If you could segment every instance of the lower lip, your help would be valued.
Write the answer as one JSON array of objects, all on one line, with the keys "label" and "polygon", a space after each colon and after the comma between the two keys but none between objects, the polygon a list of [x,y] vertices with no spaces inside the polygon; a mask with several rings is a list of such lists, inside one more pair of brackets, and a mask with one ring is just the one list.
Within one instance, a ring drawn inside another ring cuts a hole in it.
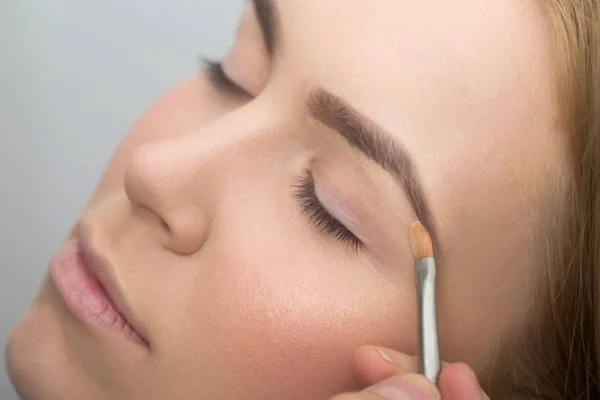
[{"label": "lower lip", "polygon": [[113,305],[99,282],[93,278],[89,272],[82,254],[79,250],[76,240],[72,240],[51,260],[49,267],[51,278],[68,307],[77,318],[89,325],[104,332],[120,336],[137,343],[144,342],[138,333],[129,325],[125,319]]}]

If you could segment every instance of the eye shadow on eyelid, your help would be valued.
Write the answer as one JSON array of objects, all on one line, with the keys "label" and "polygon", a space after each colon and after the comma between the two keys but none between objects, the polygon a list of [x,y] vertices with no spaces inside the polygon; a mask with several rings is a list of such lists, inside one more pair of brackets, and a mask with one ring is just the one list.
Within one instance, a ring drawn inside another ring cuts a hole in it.
[{"label": "eye shadow on eyelid", "polygon": [[[340,196],[339,193],[348,193],[331,182],[334,177],[328,176],[328,169],[320,169],[320,175],[324,175],[328,177],[315,180],[314,191],[317,198],[325,210],[329,213],[364,243],[373,245],[372,239],[374,234],[381,235],[392,240],[392,244],[395,249],[398,244],[396,238],[399,231],[386,221],[380,221],[382,210],[371,207],[371,204],[360,205],[348,195]],[[414,219],[411,206],[407,204],[400,206],[394,212],[394,221],[409,221]],[[375,227],[370,223],[377,220],[386,226],[379,226],[377,222]]]},{"label": "eye shadow on eyelid", "polygon": [[364,228],[362,228],[358,218],[352,214],[347,204],[332,192],[331,188],[323,188],[324,184],[319,184],[315,183],[315,193],[319,201],[331,214],[334,217],[349,230],[359,237],[364,237]]}]

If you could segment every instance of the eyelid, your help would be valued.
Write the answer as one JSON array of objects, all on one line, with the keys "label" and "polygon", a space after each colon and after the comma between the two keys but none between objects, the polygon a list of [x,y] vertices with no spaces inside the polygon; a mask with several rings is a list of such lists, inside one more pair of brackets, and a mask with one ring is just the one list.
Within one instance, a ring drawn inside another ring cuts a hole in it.
[{"label": "eyelid", "polygon": [[209,80],[217,90],[231,94],[248,98],[252,98],[253,96],[237,83],[234,81],[226,74],[220,61],[215,61],[204,58],[202,59],[203,69],[208,74]]},{"label": "eyelid", "polygon": [[355,235],[360,238],[364,238],[364,234],[362,232],[358,218],[356,218],[342,199],[334,194],[336,193],[329,188],[323,189],[324,184],[315,185],[315,193],[319,201],[327,211],[339,221],[343,225]]},{"label": "eyelid", "polygon": [[361,240],[326,209],[316,196],[314,181],[310,172],[302,176],[298,177],[298,182],[294,185],[295,189],[295,197],[299,202],[302,213],[307,216],[320,232],[325,233],[346,244],[354,251],[363,250],[363,245]]}]

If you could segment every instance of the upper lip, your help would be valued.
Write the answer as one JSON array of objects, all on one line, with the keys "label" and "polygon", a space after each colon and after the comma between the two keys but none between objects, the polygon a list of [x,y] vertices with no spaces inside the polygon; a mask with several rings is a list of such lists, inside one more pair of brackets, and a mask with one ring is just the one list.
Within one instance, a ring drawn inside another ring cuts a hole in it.
[{"label": "upper lip", "polygon": [[125,320],[138,334],[145,342],[147,340],[139,328],[139,323],[135,318],[119,284],[116,275],[116,270],[107,257],[103,255],[93,247],[89,236],[89,232],[81,228],[77,230],[79,249],[82,255],[89,273],[100,285],[104,290],[109,300],[113,306],[122,316]]}]

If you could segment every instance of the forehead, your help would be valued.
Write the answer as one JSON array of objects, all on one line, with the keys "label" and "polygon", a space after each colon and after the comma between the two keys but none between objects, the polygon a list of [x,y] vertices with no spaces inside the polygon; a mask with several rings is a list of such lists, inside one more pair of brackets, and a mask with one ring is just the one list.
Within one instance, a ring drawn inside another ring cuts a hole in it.
[{"label": "forehead", "polygon": [[547,89],[550,74],[549,29],[541,4],[534,0],[433,0],[424,2],[397,0],[327,0],[276,0],[282,26],[280,59],[285,71],[282,75],[297,73],[304,83],[328,87],[383,124],[404,129],[412,122],[424,129],[432,110],[464,123],[461,113],[466,111],[471,118],[474,111],[483,113],[482,117],[497,117],[489,114],[494,102],[504,104],[509,98],[517,109],[529,107],[539,99],[534,97]]},{"label": "forehead", "polygon": [[[460,237],[461,242],[447,245],[463,249],[471,240],[482,251],[500,251],[526,229],[515,230],[515,219],[535,209],[537,201],[548,188],[538,177],[545,173],[548,160],[557,159],[564,147],[555,127],[552,33],[542,2],[534,0],[431,0],[425,1],[391,0],[276,0],[281,26],[280,42],[272,79],[283,87],[298,82],[304,87],[322,86],[339,95],[394,134],[412,155],[444,236]],[[502,263],[503,254],[498,254],[498,264]],[[474,219],[465,223],[466,214]]]},{"label": "forehead", "polygon": [[[541,2],[534,0],[437,0],[419,1],[397,0],[276,0],[281,26],[281,41],[273,71],[273,83],[287,87],[298,81],[304,87],[322,86],[339,95],[394,134],[412,155],[439,226],[443,245],[452,252],[445,260],[451,269],[440,269],[445,288],[477,288],[453,293],[453,304],[463,304],[491,293],[502,299],[500,287],[524,293],[523,264],[532,248],[527,217],[535,215],[552,184],[539,177],[552,176],[564,158],[566,136],[556,129],[553,71],[553,52],[551,28]],[[491,302],[478,311],[496,316],[502,322],[507,303],[494,309]]]},{"label": "forehead", "polygon": [[390,0],[285,0],[275,0],[281,24],[280,44],[272,79],[284,85],[299,81],[304,87],[323,86],[344,98],[395,135],[411,151],[428,188],[433,192],[443,183],[456,181],[466,170],[456,171],[446,166],[468,158],[470,167],[478,167],[478,162],[487,162],[481,156],[495,150],[506,163],[520,158],[517,149],[535,148],[554,127],[553,53],[551,28],[542,3],[535,0],[434,0],[424,1]]}]

